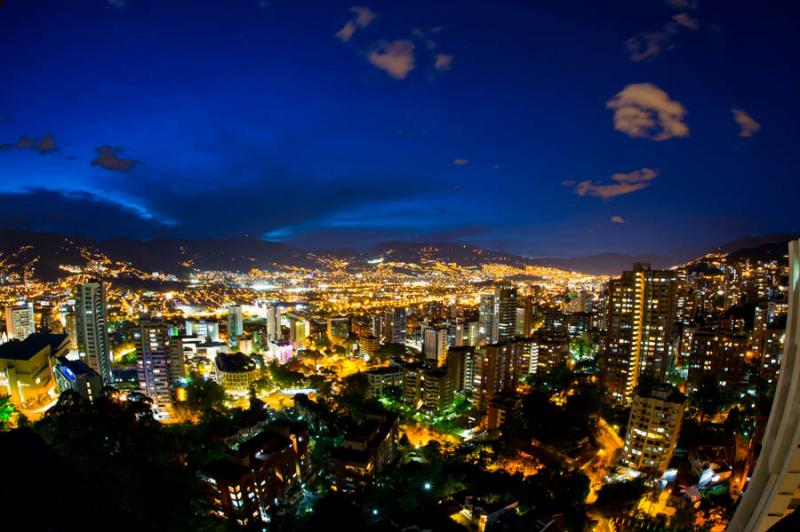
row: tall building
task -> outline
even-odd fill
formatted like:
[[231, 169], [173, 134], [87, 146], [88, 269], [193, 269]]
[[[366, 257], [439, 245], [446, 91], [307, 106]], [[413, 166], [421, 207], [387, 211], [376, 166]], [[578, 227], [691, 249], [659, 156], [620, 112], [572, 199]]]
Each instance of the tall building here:
[[494, 325], [494, 314], [495, 310], [494, 305], [494, 294], [484, 294], [480, 296], [479, 309], [479, 313], [478, 344], [482, 341], [487, 342], [491, 342]]
[[92, 281], [78, 286], [76, 292], [75, 314], [76, 336], [80, 358], [92, 369], [100, 375], [104, 385], [110, 385], [112, 381], [112, 363], [107, 328], [108, 324], [107, 319], [105, 287], [102, 282]]
[[501, 342], [513, 338], [516, 334], [517, 308], [517, 287], [510, 285], [501, 285], [496, 287], [494, 298], [494, 307], [492, 329], [492, 343]]
[[236, 344], [238, 337], [242, 335], [244, 331], [243, 324], [243, 316], [242, 307], [238, 305], [232, 305], [227, 308], [228, 316], [228, 340], [232, 345]]
[[447, 328], [423, 327], [423, 352], [426, 360], [431, 361], [434, 365], [439, 366], [444, 365], [448, 347], [447, 338]]
[[505, 391], [515, 391], [517, 383], [519, 361], [522, 353], [523, 344], [518, 342], [505, 342], [483, 346], [480, 352], [477, 371], [479, 384], [476, 391], [478, 396], [478, 408], [480, 412], [485, 412], [489, 402], [499, 393]]
[[407, 321], [405, 308], [398, 307], [396, 308], [386, 309], [384, 314], [383, 329], [383, 337], [385, 343], [392, 343], [405, 344], [407, 328]]
[[621, 464], [634, 470], [645, 473], [662, 474], [666, 471], [677, 444], [687, 398], [670, 384], [659, 384], [650, 389], [638, 389], [633, 399], [621, 459]]
[[466, 345], [471, 346], [477, 346], [479, 342], [479, 337], [480, 323], [476, 321], [472, 321], [467, 324], [465, 341]]
[[749, 341], [747, 334], [731, 331], [702, 329], [693, 332], [690, 350], [687, 387], [690, 391], [697, 389], [704, 377], [711, 376], [724, 388], [736, 391], [744, 390], [747, 386], [746, 361], [745, 357]]
[[533, 313], [533, 304], [531, 296], [522, 296], [518, 298], [518, 303], [516, 319], [516, 327], [515, 334], [518, 336], [527, 336], [531, 333]]
[[442, 368], [424, 370], [422, 377], [422, 400], [424, 409], [433, 412], [440, 412], [450, 406], [454, 398], [453, 385], [450, 376], [447, 370]]
[[728, 528], [731, 532], [762, 532], [770, 528], [800, 505], [800, 432], [800, 416], [797, 409], [800, 404], [800, 389], [796, 386], [800, 380], [800, 240], [789, 242], [790, 271], [789, 276], [789, 307], [785, 335], [784, 352], [775, 394], [758, 458], [748, 486]]
[[[267, 315], [266, 322], [267, 338], [268, 342], [276, 342], [281, 339], [281, 310], [279, 306], [273, 303], [267, 306]], [[303, 343], [308, 336], [308, 333], [303, 336]]]
[[[289, 333], [290, 331], [290, 342], [292, 342], [300, 349], [304, 349], [307, 344], [308, 338], [310, 334], [310, 325], [307, 320], [299, 318], [293, 318], [290, 321]], [[269, 341], [277, 341], [277, 337], [275, 340], [269, 339]], [[269, 327], [268, 329], [268, 336], [269, 334]]]
[[330, 340], [335, 341], [341, 341], [347, 339], [350, 333], [350, 318], [345, 316], [346, 317], [330, 317], [327, 321], [327, 335]]
[[139, 332], [140, 336], [137, 348], [137, 374], [140, 391], [152, 399], [154, 407], [163, 413], [172, 406], [172, 380], [170, 374], [170, 352], [168, 342], [167, 328], [163, 323], [146, 320], [142, 320], [139, 325]]
[[606, 347], [602, 357], [602, 379], [612, 398], [617, 402], [628, 403], [631, 399], [641, 374], [647, 373], [660, 380], [664, 379], [671, 365], [673, 328], [676, 318], [676, 280], [674, 270], [652, 270], [648, 264], [636, 263], [632, 271], [623, 272], [621, 277], [610, 281], [608, 289], [608, 310]]
[[451, 378], [454, 391], [471, 393], [475, 387], [475, 380], [477, 375], [476, 368], [476, 364], [478, 356], [474, 347], [470, 346], [451, 347], [447, 353], [447, 360], [446, 365]]
[[7, 307], [5, 311], [6, 328], [8, 340], [15, 339], [22, 341], [28, 336], [35, 332], [35, 327], [34, 310], [32, 305], [28, 303], [22, 303], [18, 305]]

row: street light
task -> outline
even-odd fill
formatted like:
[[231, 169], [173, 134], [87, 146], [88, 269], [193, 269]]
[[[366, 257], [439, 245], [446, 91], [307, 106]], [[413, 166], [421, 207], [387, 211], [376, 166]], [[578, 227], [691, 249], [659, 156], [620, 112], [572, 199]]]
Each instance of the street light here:
[[424, 490], [429, 491], [431, 490], [432, 486], [430, 482], [425, 482], [423, 486]]

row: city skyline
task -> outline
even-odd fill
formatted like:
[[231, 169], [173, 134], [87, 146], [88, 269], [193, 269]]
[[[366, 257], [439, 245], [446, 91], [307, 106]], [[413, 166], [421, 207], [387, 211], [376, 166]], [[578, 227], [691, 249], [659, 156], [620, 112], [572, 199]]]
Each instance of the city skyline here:
[[58, 2], [7, 2], [0, 6], [0, 43], [16, 52], [0, 57], [0, 68], [13, 81], [0, 88], [0, 226], [104, 237], [226, 237], [246, 234], [307, 249], [365, 247], [387, 239], [420, 242], [456, 241], [527, 256], [573, 256], [604, 252], [689, 256], [742, 236], [798, 232], [786, 192], [794, 178], [798, 79], [791, 22], [798, 9], [770, 2], [745, 10], [740, 2], [689, 1], [601, 3], [573, 2], [435, 4], [240, 2], [230, 5], [172, 2], [165, 7], [146, 0], [97, 0], [68, 7]]

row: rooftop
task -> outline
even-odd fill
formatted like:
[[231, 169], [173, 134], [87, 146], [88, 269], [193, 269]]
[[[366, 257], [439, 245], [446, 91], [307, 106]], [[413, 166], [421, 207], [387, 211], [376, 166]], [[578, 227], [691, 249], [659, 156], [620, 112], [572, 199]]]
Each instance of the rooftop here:
[[0, 359], [15, 360], [28, 360], [48, 346], [53, 354], [67, 341], [69, 335], [59, 334], [33, 333], [23, 340], [12, 340], [0, 345]]

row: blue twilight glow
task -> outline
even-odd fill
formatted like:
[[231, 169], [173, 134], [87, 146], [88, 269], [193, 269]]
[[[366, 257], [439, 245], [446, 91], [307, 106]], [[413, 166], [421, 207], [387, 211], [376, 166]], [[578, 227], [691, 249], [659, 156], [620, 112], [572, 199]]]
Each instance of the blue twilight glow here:
[[604, 252], [653, 252], [682, 256], [742, 235], [800, 230], [790, 203], [796, 195], [800, 74], [796, 26], [800, 6], [788, 3], [621, 1], [374, 2], [362, 5], [376, 15], [364, 26], [349, 26], [351, 1], [280, 1], [114, 0], [25, 0], [0, 3], [0, 48], [14, 51], [0, 56], [0, 226], [111, 236], [254, 236], [308, 248], [366, 247], [383, 240], [459, 241], [536, 256]]

